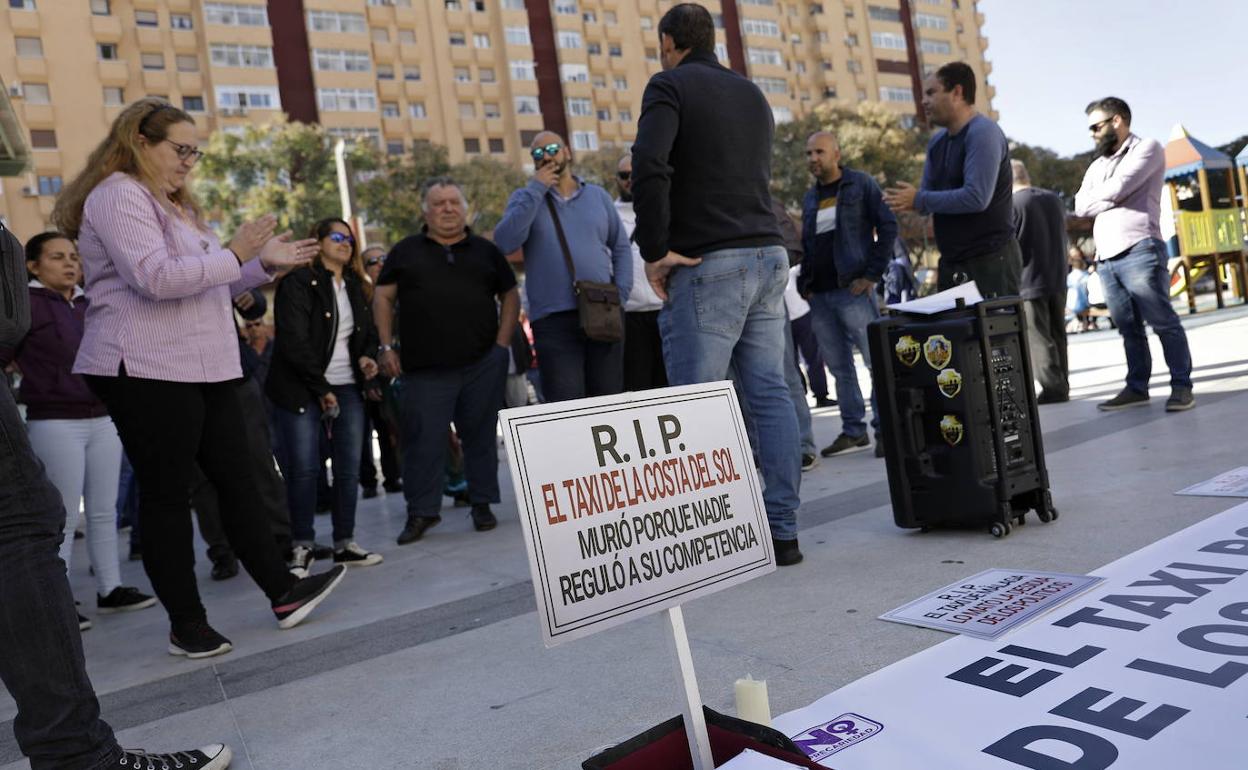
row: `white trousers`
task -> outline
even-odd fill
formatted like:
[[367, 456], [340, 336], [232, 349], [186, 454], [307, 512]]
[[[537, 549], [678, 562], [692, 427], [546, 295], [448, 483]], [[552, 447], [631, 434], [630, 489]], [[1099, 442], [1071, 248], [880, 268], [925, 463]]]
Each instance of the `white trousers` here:
[[86, 543], [99, 594], [105, 596], [121, 584], [116, 518], [116, 509], [122, 453], [122, 446], [113, 422], [106, 416], [92, 419], [41, 419], [28, 421], [28, 434], [33, 449], [45, 466], [48, 477], [61, 494], [66, 510], [65, 537], [59, 554], [69, 570], [76, 530], [81, 510], [86, 512]]

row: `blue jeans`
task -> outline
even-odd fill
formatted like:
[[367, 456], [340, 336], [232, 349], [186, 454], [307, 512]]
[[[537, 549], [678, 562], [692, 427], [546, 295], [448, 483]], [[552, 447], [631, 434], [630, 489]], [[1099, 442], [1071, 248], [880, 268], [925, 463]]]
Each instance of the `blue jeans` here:
[[336, 549], [353, 540], [358, 492], [357, 488], [364, 427], [364, 406], [360, 388], [353, 384], [332, 387], [339, 404], [339, 416], [326, 425], [318, 404], [312, 400], [301, 413], [274, 406], [274, 418], [284, 451], [282, 455], [282, 470], [285, 477], [291, 520], [291, 540], [294, 545], [311, 545], [315, 537], [314, 523], [318, 470], [322, 466], [320, 454], [320, 436], [329, 428], [334, 494], [332, 513], [333, 539]]
[[[866, 431], [864, 399], [857, 378], [853, 355], [854, 347], [860, 351], [869, 371], [871, 365], [866, 325], [880, 316], [874, 292], [853, 295], [847, 287], [831, 291], [814, 293], [810, 299], [813, 328], [826, 364], [834, 376], [837, 396], [842, 420], [842, 433], [855, 438], [865, 435]], [[878, 410], [873, 386], [871, 393], [872, 412], [872, 428], [878, 433]]]
[[1120, 256], [1098, 262], [1097, 271], [1101, 278], [1107, 304], [1113, 321], [1122, 337], [1128, 366], [1126, 386], [1133, 391], [1147, 395], [1152, 371], [1152, 359], [1144, 327], [1145, 321], [1159, 337], [1170, 374], [1172, 387], [1191, 387], [1191, 357], [1186, 334], [1169, 298], [1169, 277], [1165, 247], [1159, 239], [1143, 239]]
[[441, 509], [450, 423], [452, 419], [463, 446], [465, 476], [471, 505], [500, 502], [496, 431], [498, 410], [502, 407], [510, 350], [495, 344], [482, 358], [467, 366], [432, 368], [404, 374], [401, 380], [400, 402], [404, 493], [409, 517], [437, 517]]
[[100, 719], [98, 702], [86, 673], [81, 638], [64, 563], [58, 557], [66, 515], [60, 494], [48, 480], [42, 466], [32, 450], [7, 383], [0, 383], [0, 524], [0, 678], [19, 708], [12, 727], [21, 752], [30, 758], [32, 770], [51, 768], [91, 768], [115, 765], [121, 754], [110, 727]]
[[755, 447], [764, 480], [763, 498], [774, 539], [791, 540], [797, 537], [796, 510], [800, 503], [800, 450], [797, 420], [785, 378], [785, 327], [788, 323], [783, 298], [788, 276], [788, 260], [784, 247], [725, 249], [704, 254], [699, 265], [674, 269], [668, 281], [668, 299], [659, 316], [668, 380], [673, 386], [726, 380], [730, 365], [735, 369], [744, 398], [757, 426], [758, 441]]
[[532, 326], [545, 402], [555, 402], [597, 396], [623, 393], [624, 342], [609, 343], [590, 340], [581, 329], [578, 311], [573, 310], [554, 313], [533, 321]]

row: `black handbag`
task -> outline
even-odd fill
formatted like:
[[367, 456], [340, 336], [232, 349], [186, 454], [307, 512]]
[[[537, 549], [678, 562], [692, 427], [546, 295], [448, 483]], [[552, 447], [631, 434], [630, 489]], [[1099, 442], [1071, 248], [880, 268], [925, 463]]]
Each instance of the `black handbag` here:
[[548, 194], [546, 201], [572, 282], [577, 304], [580, 328], [590, 340], [612, 343], [623, 341], [624, 329], [619, 288], [613, 283], [578, 281], [569, 248], [554, 202]]

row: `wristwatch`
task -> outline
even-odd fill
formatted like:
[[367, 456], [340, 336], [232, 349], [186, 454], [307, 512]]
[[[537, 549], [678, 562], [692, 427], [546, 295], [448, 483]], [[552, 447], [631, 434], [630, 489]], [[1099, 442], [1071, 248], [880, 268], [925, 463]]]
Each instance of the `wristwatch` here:
[[379, 344], [378, 353], [381, 354], [395, 349], [393, 345], [384, 344], [380, 345]]

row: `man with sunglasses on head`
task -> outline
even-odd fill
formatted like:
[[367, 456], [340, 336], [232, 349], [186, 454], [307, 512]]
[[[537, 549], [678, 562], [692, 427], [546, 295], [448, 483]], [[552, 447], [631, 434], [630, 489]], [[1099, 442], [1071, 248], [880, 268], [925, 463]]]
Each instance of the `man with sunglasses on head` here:
[[[544, 395], [549, 402], [620, 393], [624, 386], [624, 343], [591, 340], [581, 327], [574, 281], [616, 284], [621, 302], [627, 302], [633, 283], [633, 262], [628, 236], [609, 194], [603, 188], [584, 182], [572, 173], [572, 153], [559, 135], [545, 130], [535, 137], [530, 151], [536, 168], [528, 184], [512, 193], [493, 240], [506, 255], [523, 248], [529, 311]], [[575, 276], [568, 269], [569, 258], [574, 268]]]
[[624, 375], [624, 390], [635, 391], [668, 386], [658, 318], [663, 303], [648, 282], [645, 273], [645, 264], [638, 246], [631, 239], [636, 227], [636, 215], [633, 207], [632, 184], [632, 160], [630, 152], [621, 158], [617, 166], [617, 185], [620, 193], [614, 204], [630, 240], [633, 259], [633, 285], [625, 306]]
[[1170, 285], [1166, 254], [1159, 227], [1162, 184], [1165, 167], [1165, 151], [1158, 141], [1139, 137], [1130, 131], [1132, 114], [1126, 102], [1113, 96], [1091, 102], [1085, 110], [1097, 157], [1092, 162], [1075, 197], [1075, 215], [1095, 218], [1093, 230], [1098, 270], [1112, 319], [1122, 337], [1128, 366], [1125, 388], [1113, 398], [1097, 405], [1104, 412], [1148, 404], [1152, 361], [1144, 326], [1145, 321], [1159, 337], [1171, 378], [1171, 394], [1165, 406], [1167, 412], [1188, 410], [1194, 406], [1191, 376], [1191, 357], [1187, 337], [1168, 295]]
[[674, 386], [724, 380], [733, 367], [760, 440], [755, 449], [765, 482], [763, 494], [778, 566], [793, 565], [803, 560], [797, 540], [801, 450], [797, 420], [784, 371], [786, 313], [784, 299], [790, 264], [768, 193], [774, 121], [766, 99], [756, 84], [721, 65], [715, 57], [715, 26], [709, 11], [694, 3], [679, 3], [666, 12], [658, 26], [663, 71], [653, 76], [645, 88], [633, 156], [633, 191], [638, 222], [635, 237], [645, 261], [649, 282], [665, 303], [659, 317], [669, 380]]

